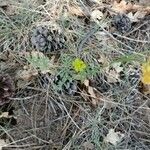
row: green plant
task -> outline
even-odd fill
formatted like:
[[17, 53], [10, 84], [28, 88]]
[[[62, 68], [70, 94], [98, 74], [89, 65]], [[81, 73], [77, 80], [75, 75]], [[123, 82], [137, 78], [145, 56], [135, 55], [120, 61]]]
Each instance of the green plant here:
[[72, 57], [71, 60], [70, 69], [73, 79], [78, 80], [82, 81], [81, 82], [85, 80], [85, 79], [89, 79], [96, 75], [99, 71], [100, 73], [100, 66], [98, 65], [96, 65], [92, 63], [85, 62], [79, 58], [76, 58]]

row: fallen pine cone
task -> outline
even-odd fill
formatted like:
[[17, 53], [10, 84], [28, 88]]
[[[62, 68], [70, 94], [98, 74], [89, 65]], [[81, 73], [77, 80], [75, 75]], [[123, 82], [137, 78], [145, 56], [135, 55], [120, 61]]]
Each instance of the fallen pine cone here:
[[5, 74], [0, 74], [0, 106], [4, 105], [5, 104], [10, 102], [10, 97], [12, 97], [14, 93], [15, 89], [13, 81], [9, 75]]
[[131, 21], [129, 17], [124, 14], [116, 14], [118, 15], [114, 16], [113, 21], [113, 23], [115, 27], [118, 31], [122, 33], [126, 33], [126, 32], [130, 31], [132, 24], [131, 26]]
[[40, 26], [36, 27], [33, 31], [33, 33], [31, 37], [31, 42], [32, 44], [36, 49], [41, 51], [42, 52], [51, 52], [63, 49], [65, 46], [66, 37], [60, 32], [59, 31], [59, 30], [48, 29], [48, 27], [44, 26]]

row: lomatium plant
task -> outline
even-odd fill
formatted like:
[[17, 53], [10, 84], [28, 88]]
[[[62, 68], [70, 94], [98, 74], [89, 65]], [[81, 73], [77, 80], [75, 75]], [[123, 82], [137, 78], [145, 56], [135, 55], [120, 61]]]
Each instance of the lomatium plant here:
[[150, 60], [142, 64], [142, 82], [145, 84], [150, 84]]
[[72, 63], [73, 69], [78, 73], [84, 71], [85, 71], [85, 70], [87, 67], [86, 63], [79, 58], [76, 58]]

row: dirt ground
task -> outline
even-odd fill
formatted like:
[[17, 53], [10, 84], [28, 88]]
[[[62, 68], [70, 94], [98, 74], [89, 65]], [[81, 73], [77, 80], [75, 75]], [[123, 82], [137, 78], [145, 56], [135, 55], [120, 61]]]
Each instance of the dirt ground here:
[[[150, 1], [145, 0], [141, 1], [121, 0], [56, 0], [14, 0], [0, 1], [0, 109], [0, 150], [87, 150], [150, 150], [150, 71], [148, 70], [150, 66]], [[144, 77], [144, 67], [148, 68]]]

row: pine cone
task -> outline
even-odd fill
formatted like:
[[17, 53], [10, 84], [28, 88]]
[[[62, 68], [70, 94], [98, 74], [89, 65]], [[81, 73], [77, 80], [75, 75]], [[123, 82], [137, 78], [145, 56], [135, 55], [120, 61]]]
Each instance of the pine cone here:
[[0, 106], [4, 105], [5, 103], [9, 103], [10, 99], [9, 98], [13, 96], [15, 88], [14, 85], [13, 81], [9, 75], [6, 75], [0, 74]]
[[130, 82], [131, 86], [135, 86], [138, 85], [138, 84], [140, 80], [140, 73], [139, 69], [135, 69], [137, 68], [134, 69], [130, 71], [129, 70], [128, 77], [128, 81]]
[[51, 80], [53, 82], [55, 90], [59, 93], [61, 94], [64, 93], [70, 95], [74, 95], [77, 91], [77, 83], [76, 81], [72, 81], [66, 80], [65, 82], [61, 81], [63, 80], [61, 76], [60, 78], [60, 75], [54, 76], [49, 75], [51, 74], [46, 74], [44, 75], [40, 75], [40, 82], [42, 86], [42, 87], [46, 88], [51, 84]]
[[115, 27], [119, 32], [124, 33], [128, 32], [131, 28], [131, 22], [129, 18], [127, 18], [129, 17], [124, 14], [120, 14], [116, 15], [113, 19], [114, 20], [113, 23]]
[[66, 39], [65, 36], [64, 37], [62, 33], [59, 33], [59, 31], [55, 29], [56, 30], [49, 30], [46, 26], [42, 27], [44, 26], [40, 26], [36, 28], [35, 28], [31, 37], [31, 42], [35, 48], [43, 52], [51, 52], [57, 50], [63, 49], [65, 44]]

